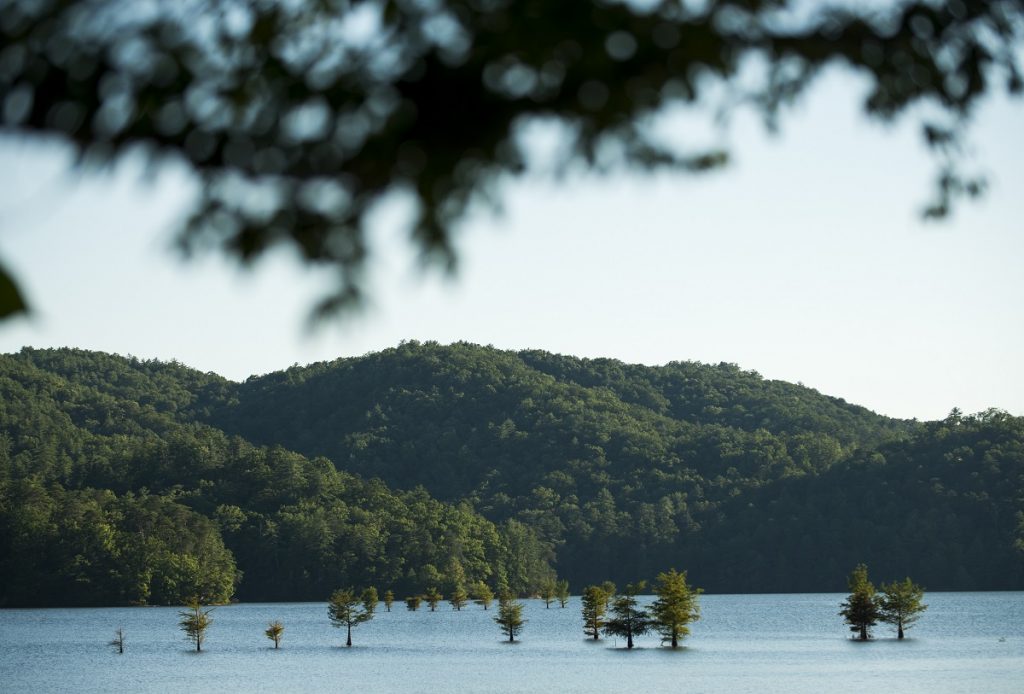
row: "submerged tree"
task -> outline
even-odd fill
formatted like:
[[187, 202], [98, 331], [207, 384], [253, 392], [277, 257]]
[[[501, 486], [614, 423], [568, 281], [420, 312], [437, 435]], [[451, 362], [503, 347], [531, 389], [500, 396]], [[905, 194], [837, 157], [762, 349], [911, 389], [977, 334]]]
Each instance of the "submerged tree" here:
[[851, 574], [848, 580], [850, 594], [842, 604], [840, 614], [849, 626], [851, 632], [857, 633], [857, 639], [863, 641], [870, 639], [870, 628], [877, 623], [879, 616], [879, 608], [875, 588], [868, 578], [868, 572], [865, 564], [859, 564]]
[[632, 649], [634, 645], [633, 638], [643, 634], [650, 630], [652, 623], [649, 613], [638, 606], [637, 596], [647, 585], [642, 581], [636, 584], [628, 584], [620, 595], [616, 595], [611, 602], [611, 618], [606, 621], [604, 628], [604, 633], [627, 638], [627, 649]]
[[458, 611], [461, 611], [462, 607], [465, 606], [468, 601], [468, 594], [464, 587], [460, 584], [455, 586], [449, 597], [449, 601], [453, 608]]
[[541, 583], [539, 593], [541, 598], [544, 602], [545, 608], [549, 609], [551, 602], [555, 599], [556, 591], [556, 584], [554, 578], [547, 578]]
[[328, 607], [329, 617], [333, 625], [337, 628], [345, 627], [347, 631], [346, 646], [351, 647], [352, 643], [351, 634], [352, 628], [373, 618], [374, 611], [367, 606], [367, 591], [358, 597], [352, 589], [336, 590], [330, 597]]
[[677, 648], [679, 640], [691, 633], [687, 625], [700, 619], [700, 612], [698, 598], [702, 591], [698, 588], [692, 588], [687, 584], [686, 572], [678, 573], [674, 568], [669, 571], [658, 574], [654, 592], [658, 597], [651, 606], [654, 627], [662, 636], [664, 641], [670, 641], [672, 648]]
[[413, 596], [409, 596], [405, 598], [407, 610], [412, 611], [417, 611], [421, 604], [422, 599], [421, 596], [415, 595]]
[[117, 648], [119, 654], [124, 654], [125, 638], [123, 627], [119, 627], [115, 632], [115, 636], [109, 643], [110, 646]]
[[882, 593], [878, 602], [879, 612], [879, 620], [897, 627], [898, 639], [904, 639], [904, 630], [910, 628], [927, 608], [922, 602], [924, 591], [922, 587], [913, 583], [908, 576], [902, 581], [898, 581], [887, 584], [883, 583], [881, 587]]
[[394, 595], [393, 591], [389, 589], [385, 592], [383, 600], [385, 605], [386, 611], [390, 613], [394, 600]]
[[471, 587], [473, 601], [482, 606], [485, 611], [488, 609], [494, 598], [494, 593], [485, 581], [476, 581]]
[[617, 594], [617, 588], [614, 582], [607, 580], [601, 583], [600, 587], [605, 595], [605, 608], [606, 612], [610, 607], [612, 598]]
[[364, 590], [361, 595], [361, 599], [367, 611], [371, 613], [374, 613], [379, 602], [379, 597], [376, 588], [371, 586], [365, 589]]
[[559, 602], [561, 608], [565, 608], [570, 596], [569, 581], [561, 578], [556, 584], [555, 595]]
[[582, 607], [582, 612], [585, 633], [595, 640], [599, 640], [599, 634], [605, 623], [604, 618], [606, 612], [607, 596], [602, 587], [592, 585], [586, 587], [581, 595]]
[[195, 599], [187, 603], [187, 609], [179, 612], [180, 619], [179, 628], [184, 631], [187, 639], [194, 644], [197, 652], [201, 652], [202, 646], [206, 637], [206, 632], [213, 621], [210, 615], [214, 608], [206, 609]]
[[278, 620], [273, 620], [269, 625], [265, 632], [267, 638], [273, 641], [275, 649], [278, 649], [280, 641], [283, 636], [284, 626], [282, 622]]
[[431, 612], [435, 611], [438, 605], [443, 598], [443, 594], [435, 587], [430, 587], [423, 596], [430, 608]]
[[492, 619], [499, 624], [503, 633], [507, 635], [510, 643], [514, 641], [521, 631], [525, 621], [522, 617], [522, 606], [511, 593], [503, 593], [499, 598], [498, 615]]

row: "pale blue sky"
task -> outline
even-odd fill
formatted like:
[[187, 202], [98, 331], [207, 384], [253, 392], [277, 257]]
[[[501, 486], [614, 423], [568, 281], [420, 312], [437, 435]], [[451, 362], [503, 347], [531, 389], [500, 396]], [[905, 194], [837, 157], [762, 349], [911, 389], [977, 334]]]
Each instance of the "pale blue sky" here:
[[952, 221], [923, 224], [916, 213], [929, 196], [933, 165], [910, 118], [889, 127], [867, 122], [859, 112], [860, 83], [834, 70], [784, 119], [782, 135], [770, 138], [755, 118], [741, 114], [721, 137], [734, 147], [734, 164], [723, 172], [701, 177], [632, 174], [572, 177], [561, 185], [537, 177], [506, 186], [504, 216], [476, 215], [459, 231], [461, 270], [453, 280], [420, 271], [395, 228], [401, 217], [399, 206], [383, 211], [376, 222], [372, 304], [361, 314], [308, 334], [306, 315], [327, 280], [280, 254], [246, 274], [215, 255], [185, 265], [167, 248], [196, 188], [185, 172], [167, 167], [147, 184], [137, 162], [126, 162], [110, 175], [69, 176], [61, 147], [9, 140], [0, 143], [0, 256], [22, 282], [36, 311], [31, 319], [0, 324], [0, 352], [17, 351], [22, 345], [79, 347], [179, 361], [237, 379], [302, 363], [381, 350], [405, 339], [466, 340], [508, 348], [535, 348], [656, 365], [672, 360], [731, 361], [771, 378], [796, 381], [892, 416], [942, 418], [954, 405], [970, 412], [993, 406], [1024, 413], [1024, 103], [995, 99], [978, 112], [972, 133], [978, 163], [990, 174], [992, 188], [982, 203], [961, 205]]

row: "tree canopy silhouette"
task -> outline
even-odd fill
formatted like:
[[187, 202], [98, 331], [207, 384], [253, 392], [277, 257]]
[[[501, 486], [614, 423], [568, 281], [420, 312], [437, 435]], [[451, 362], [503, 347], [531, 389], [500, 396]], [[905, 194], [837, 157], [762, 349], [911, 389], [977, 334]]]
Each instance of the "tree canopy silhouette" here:
[[[559, 123], [568, 138], [555, 157], [559, 171], [577, 163], [603, 170], [622, 165], [700, 171], [724, 164], [728, 153], [715, 149], [682, 152], [652, 137], [648, 120], [670, 105], [695, 104], [726, 92], [725, 111], [750, 103], [773, 122], [781, 105], [802, 93], [825, 65], [843, 63], [871, 80], [865, 108], [871, 117], [890, 119], [920, 101], [936, 105], [940, 119], [923, 123], [926, 140], [940, 155], [936, 197], [926, 212], [944, 216], [956, 196], [980, 193], [982, 180], [962, 173], [956, 153], [972, 106], [999, 81], [1011, 94], [1021, 91], [1018, 42], [1024, 17], [1024, 0], [909, 0], [881, 10], [781, 0], [638, 1], [450, 0], [191, 0], [141, 5], [124, 0], [0, 0], [0, 128], [5, 132], [57, 135], [72, 143], [82, 162], [108, 163], [133, 151], [184, 161], [202, 182], [203, 193], [181, 237], [186, 249], [214, 246], [248, 263], [279, 243], [296, 248], [307, 262], [338, 269], [338, 285], [316, 308], [323, 314], [360, 300], [368, 214], [386, 196], [405, 193], [418, 203], [411, 227], [412, 243], [428, 257], [452, 265], [451, 231], [472, 202], [494, 198], [496, 183], [527, 168], [523, 128], [538, 121]], [[0, 267], [0, 317], [24, 308], [10, 276]]]

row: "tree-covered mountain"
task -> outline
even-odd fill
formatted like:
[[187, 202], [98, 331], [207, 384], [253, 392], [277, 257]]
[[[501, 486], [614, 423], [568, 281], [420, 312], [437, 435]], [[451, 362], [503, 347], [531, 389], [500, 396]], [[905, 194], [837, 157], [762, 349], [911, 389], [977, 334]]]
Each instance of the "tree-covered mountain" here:
[[[244, 573], [237, 594], [244, 599], [322, 597], [342, 579], [417, 590], [459, 573], [495, 580], [499, 572], [525, 593], [547, 574], [547, 560], [576, 587], [608, 578], [620, 582], [646, 578], [670, 566], [685, 567], [699, 584], [711, 591], [841, 590], [850, 567], [863, 560], [882, 578], [912, 577], [930, 588], [1024, 588], [1024, 420], [997, 412], [924, 423], [889, 419], [802, 386], [768, 380], [730, 364], [675, 363], [651, 367], [533, 352], [513, 352], [461, 343], [448, 346], [410, 342], [382, 352], [253, 377], [240, 384], [180, 366], [73, 350], [29, 350], [0, 358], [0, 473], [4, 519], [28, 497], [18, 484], [93, 498], [106, 489], [120, 504], [155, 495], [208, 521]], [[14, 536], [5, 519], [3, 543]]]
[[322, 599], [340, 585], [379, 585], [410, 592], [443, 582], [446, 572], [462, 571], [468, 580], [507, 580], [515, 590], [529, 591], [550, 574], [547, 550], [528, 528], [513, 520], [496, 527], [465, 504], [444, 504], [420, 489], [399, 492], [337, 469], [325, 458], [308, 458], [278, 446], [257, 446], [196, 421], [206, 402], [225, 401], [236, 384], [173, 364], [148, 362], [74, 350], [23, 351], [18, 355], [0, 357], [0, 576], [0, 605], [179, 603], [191, 596], [222, 602], [234, 595], [241, 599]]

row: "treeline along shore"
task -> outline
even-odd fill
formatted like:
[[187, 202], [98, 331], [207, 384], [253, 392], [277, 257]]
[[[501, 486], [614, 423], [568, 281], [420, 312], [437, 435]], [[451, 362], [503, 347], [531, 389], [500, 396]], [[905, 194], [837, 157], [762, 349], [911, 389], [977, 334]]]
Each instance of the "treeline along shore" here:
[[206, 602], [320, 600], [341, 585], [386, 585], [403, 597], [453, 583], [503, 585], [515, 596], [537, 595], [558, 576], [578, 590], [606, 579], [625, 585], [682, 564], [711, 592], [839, 591], [851, 567], [863, 561], [884, 576], [911, 576], [933, 590], [1024, 589], [1024, 419], [996, 410], [926, 422], [891, 419], [799, 385], [769, 380], [731, 364], [679, 362], [653, 367], [527, 351], [512, 352], [474, 345], [409, 342], [382, 352], [300, 367], [235, 382], [181, 365], [72, 349], [29, 349], [0, 358], [0, 606], [172, 604], [200, 596]]

